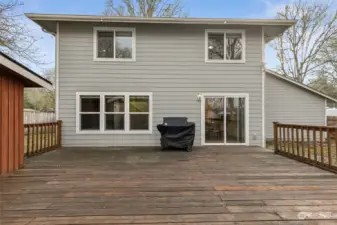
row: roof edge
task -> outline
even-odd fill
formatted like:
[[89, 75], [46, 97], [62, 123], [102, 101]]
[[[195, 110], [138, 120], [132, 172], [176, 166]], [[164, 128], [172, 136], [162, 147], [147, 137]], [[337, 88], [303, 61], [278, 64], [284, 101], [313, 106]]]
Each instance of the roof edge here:
[[306, 89], [306, 90], [311, 92], [324, 98], [332, 101], [337, 103], [337, 99], [331, 97], [309, 86], [304, 84], [302, 84], [298, 82], [280, 74], [272, 70], [266, 69], [265, 70], [266, 73], [274, 76], [281, 79], [293, 84], [301, 88]]
[[40, 86], [49, 90], [53, 90], [53, 86], [51, 82], [50, 81], [31, 70], [27, 67], [12, 58], [5, 54], [1, 52], [0, 53], [0, 64], [1, 64], [14, 72], [27, 79]]
[[195, 18], [173, 17], [154, 17], [150, 18], [146, 17], [109, 16], [91, 15], [60, 14], [43, 14], [29, 13], [25, 13], [25, 15], [32, 20], [45, 21], [64, 21], [103, 22], [113, 22], [136, 23], [156, 23], [179, 24], [214, 24], [253, 25], [273, 25], [290, 26], [294, 25], [298, 21], [294, 20], [268, 19], [245, 19], [223, 18]]

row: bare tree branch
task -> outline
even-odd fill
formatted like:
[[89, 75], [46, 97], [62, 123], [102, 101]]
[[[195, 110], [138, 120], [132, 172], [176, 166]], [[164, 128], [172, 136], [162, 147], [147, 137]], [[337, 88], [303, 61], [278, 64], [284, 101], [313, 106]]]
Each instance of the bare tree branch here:
[[320, 56], [318, 62], [322, 64], [323, 64], [323, 66], [321, 70], [321, 73], [324, 74], [334, 81], [336, 84], [337, 82], [337, 38], [333, 38], [323, 47], [323, 51], [321, 51]]
[[297, 24], [293, 27], [287, 30], [283, 35], [271, 43], [277, 52], [277, 57], [280, 62], [280, 68], [278, 68], [283, 74], [290, 77], [299, 82], [303, 83], [309, 78], [315, 75], [315, 74], [326, 64], [319, 60], [324, 46], [333, 38], [337, 36], [337, 21], [336, 12], [331, 12], [330, 7], [330, 3], [322, 3], [321, 1], [309, 0], [297, 0], [292, 4], [287, 4], [282, 11], [278, 13], [277, 18], [282, 19], [294, 19], [298, 20]]
[[183, 10], [182, 4], [181, 0], [122, 0], [119, 5], [113, 0], [106, 0], [104, 15], [109, 16], [130, 16], [153, 17], [182, 17], [187, 15]]
[[40, 57], [38, 50], [35, 46], [36, 39], [27, 28], [25, 24], [21, 20], [23, 14], [17, 13], [17, 9], [23, 5], [16, 0], [12, 0], [7, 2], [0, 2], [0, 50], [5, 53], [15, 58], [28, 62], [36, 64], [41, 64]]

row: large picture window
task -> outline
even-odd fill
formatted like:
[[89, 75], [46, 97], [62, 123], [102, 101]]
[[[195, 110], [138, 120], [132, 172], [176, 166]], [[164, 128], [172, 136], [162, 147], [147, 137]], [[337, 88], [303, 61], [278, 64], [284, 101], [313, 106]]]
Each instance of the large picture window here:
[[152, 132], [152, 93], [134, 93], [77, 93], [77, 123], [76, 125], [78, 133], [95, 133], [100, 132], [105, 133], [145, 133]]
[[121, 28], [99, 27], [94, 27], [94, 61], [131, 61], [135, 60], [135, 28]]
[[241, 30], [206, 30], [206, 62], [241, 63], [245, 63], [245, 31]]

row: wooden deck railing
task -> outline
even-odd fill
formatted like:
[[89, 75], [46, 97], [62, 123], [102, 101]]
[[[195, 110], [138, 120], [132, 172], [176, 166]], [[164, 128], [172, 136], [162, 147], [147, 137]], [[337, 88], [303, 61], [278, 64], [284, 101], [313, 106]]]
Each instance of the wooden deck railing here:
[[62, 130], [62, 121], [58, 120], [60, 121], [47, 123], [27, 124], [24, 125], [24, 154], [28, 157], [43, 153], [49, 151], [53, 150], [62, 146], [61, 132]]
[[319, 126], [314, 126], [290, 124], [282, 124], [274, 121], [274, 149], [275, 153], [324, 169], [332, 172], [337, 173], [337, 127]]

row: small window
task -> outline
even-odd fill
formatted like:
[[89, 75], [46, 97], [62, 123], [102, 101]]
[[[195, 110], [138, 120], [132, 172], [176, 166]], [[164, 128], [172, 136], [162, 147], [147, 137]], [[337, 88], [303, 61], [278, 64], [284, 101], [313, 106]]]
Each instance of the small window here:
[[124, 130], [125, 118], [125, 97], [123, 96], [105, 96], [105, 129], [108, 130]]
[[83, 130], [99, 130], [100, 128], [100, 96], [81, 96], [80, 101], [80, 115], [81, 125], [80, 129]]
[[226, 59], [229, 60], [242, 60], [242, 33], [226, 33], [226, 47], [227, 45], [226, 52]]
[[131, 59], [132, 57], [132, 32], [116, 32], [116, 58], [120, 58]]
[[98, 58], [114, 58], [114, 34], [115, 33], [111, 32], [98, 31], [97, 35], [98, 39], [98, 44], [97, 48], [98, 50], [97, 55], [98, 53]]
[[104, 132], [137, 133], [141, 133], [152, 132], [152, 118], [151, 114], [152, 102], [152, 93], [134, 93], [87, 93], [83, 94], [79, 93], [77, 95], [78, 102], [77, 107], [78, 114], [77, 125], [77, 132], [96, 131], [104, 133]]
[[130, 96], [130, 101], [129, 99], [130, 107], [129, 105], [130, 113], [130, 130], [145, 130], [149, 129], [149, 96]]
[[135, 60], [135, 29], [131, 28], [94, 28], [94, 60], [99, 61], [126, 61]]
[[224, 34], [210, 33], [208, 35], [208, 59], [213, 60], [211, 59], [223, 60], [224, 58]]
[[245, 31], [227, 30], [206, 30], [206, 39], [207, 43], [206, 56], [206, 62], [230, 62], [228, 63], [236, 62], [245, 63], [245, 51], [244, 53], [245, 45]]

